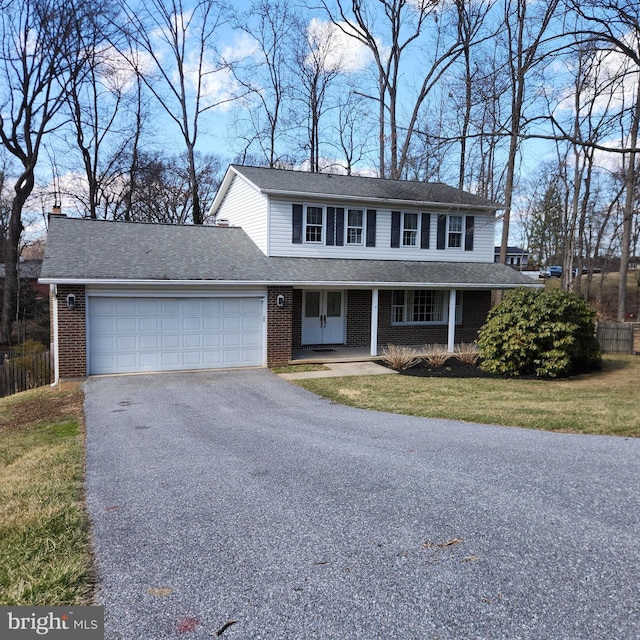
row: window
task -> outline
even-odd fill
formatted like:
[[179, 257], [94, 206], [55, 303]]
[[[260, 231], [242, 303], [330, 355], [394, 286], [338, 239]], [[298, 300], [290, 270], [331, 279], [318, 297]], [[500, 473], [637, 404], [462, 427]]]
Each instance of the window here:
[[306, 207], [305, 228], [305, 241], [311, 243], [321, 243], [323, 240], [323, 207]]
[[408, 246], [413, 247], [417, 246], [418, 230], [418, 213], [404, 213], [402, 217], [402, 246]]
[[347, 244], [356, 245], [361, 245], [363, 238], [363, 229], [364, 215], [362, 210], [349, 209], [347, 215]]
[[447, 292], [443, 290], [395, 290], [392, 296], [392, 324], [416, 324], [437, 323], [441, 324], [447, 322]]
[[[393, 290], [392, 295], [392, 324], [447, 324], [448, 318], [449, 292], [444, 290]], [[455, 322], [460, 325], [462, 319], [462, 292], [458, 291], [456, 297]]]
[[450, 248], [462, 248], [463, 224], [463, 216], [458, 216], [450, 215], [448, 218], [448, 242], [447, 246]]

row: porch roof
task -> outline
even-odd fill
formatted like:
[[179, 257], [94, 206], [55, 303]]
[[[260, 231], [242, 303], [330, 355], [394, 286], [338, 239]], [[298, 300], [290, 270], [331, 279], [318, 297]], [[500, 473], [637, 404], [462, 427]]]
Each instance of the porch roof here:
[[382, 288], [412, 287], [502, 289], [539, 285], [502, 263], [486, 263], [282, 257], [266, 257], [240, 228], [230, 228], [130, 223], [67, 218], [51, 218], [46, 250], [40, 280], [43, 284], [75, 284], [129, 286], [262, 286], [273, 285], [301, 287]]

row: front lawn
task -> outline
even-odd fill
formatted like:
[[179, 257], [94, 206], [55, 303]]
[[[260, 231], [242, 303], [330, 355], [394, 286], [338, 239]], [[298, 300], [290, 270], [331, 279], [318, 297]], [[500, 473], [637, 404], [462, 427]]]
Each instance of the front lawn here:
[[296, 384], [332, 400], [355, 407], [409, 415], [568, 432], [640, 437], [640, 356], [604, 356], [602, 371], [567, 379], [553, 380], [414, 377], [397, 375], [310, 379], [297, 380]]
[[42, 388], [0, 400], [0, 606], [20, 605], [41, 606], [84, 605], [90, 603], [92, 572], [88, 525], [83, 496], [84, 460], [84, 442], [82, 412], [83, 395], [79, 389], [63, 392]]

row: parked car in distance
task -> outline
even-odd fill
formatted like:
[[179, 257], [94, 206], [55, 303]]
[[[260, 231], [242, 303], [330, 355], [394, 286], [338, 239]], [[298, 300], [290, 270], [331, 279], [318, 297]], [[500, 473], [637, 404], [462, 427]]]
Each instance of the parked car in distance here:
[[562, 271], [563, 271], [561, 266], [548, 266], [548, 267], [540, 269], [539, 274], [539, 278], [560, 277], [562, 276]]

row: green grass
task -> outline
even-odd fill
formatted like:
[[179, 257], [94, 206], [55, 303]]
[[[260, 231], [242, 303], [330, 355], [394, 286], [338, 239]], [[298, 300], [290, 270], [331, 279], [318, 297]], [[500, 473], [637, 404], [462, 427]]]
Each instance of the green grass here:
[[605, 356], [602, 371], [569, 379], [549, 381], [512, 379], [460, 378], [421, 378], [398, 375], [331, 378], [298, 380], [297, 384], [315, 393], [351, 406], [379, 411], [419, 416], [565, 432], [640, 437], [640, 356]]
[[88, 522], [83, 499], [84, 455], [84, 435], [82, 419], [82, 392], [78, 389], [59, 393], [47, 388], [28, 392], [0, 401], [0, 605], [60, 606], [89, 604], [92, 586], [92, 562], [89, 543]]

